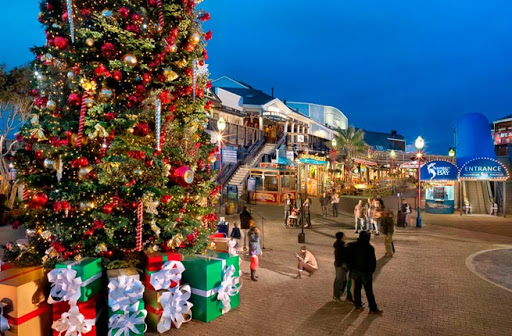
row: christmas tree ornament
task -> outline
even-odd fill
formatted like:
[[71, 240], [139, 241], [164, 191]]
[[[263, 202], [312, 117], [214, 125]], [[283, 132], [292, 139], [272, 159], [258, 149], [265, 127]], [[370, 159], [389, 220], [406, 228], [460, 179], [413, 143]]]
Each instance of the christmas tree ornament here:
[[39, 193], [35, 193], [32, 197], [32, 203], [37, 206], [43, 206], [47, 203], [49, 198], [48, 197], [45, 193], [41, 192], [37, 192]]
[[83, 212], [88, 211], [94, 209], [96, 205], [94, 201], [90, 200], [82, 200], [84, 201], [80, 201], [79, 206], [79, 210]]
[[68, 39], [64, 37], [58, 36], [57, 35], [54, 39], [54, 43], [55, 47], [61, 50], [65, 50], [68, 46]]
[[165, 22], [164, 18], [163, 11], [162, 1], [160, 0], [156, 0], [158, 9], [159, 19], [159, 26], [163, 29], [164, 25], [165, 27]]
[[81, 179], [86, 179], [88, 174], [93, 170], [93, 167], [91, 166], [87, 166], [79, 169], [78, 173], [78, 177]]
[[134, 128], [132, 127], [130, 127], [126, 129], [126, 132], [129, 134], [133, 134], [134, 132]]
[[47, 158], [46, 158], [43, 163], [43, 166], [48, 169], [53, 169], [54, 167], [55, 161], [51, 159]]
[[92, 37], [90, 37], [86, 39], [85, 42], [87, 46], [92, 47], [94, 45], [95, 41]]
[[165, 164], [163, 168], [163, 176], [167, 177], [170, 174], [172, 167], [170, 164]]
[[82, 104], [80, 112], [79, 121], [79, 126], [76, 141], [76, 146], [81, 148], [82, 144], [82, 136], [84, 124], [86, 110], [87, 110], [86, 98], [88, 97], [87, 92], [84, 92], [82, 98]]
[[116, 81], [120, 81], [123, 77], [123, 75], [121, 71], [117, 70], [115, 70], [112, 75], [112, 76]]
[[95, 251], [98, 253], [107, 251], [108, 249], [105, 243], [101, 243], [96, 246]]
[[46, 105], [46, 109], [47, 108], [52, 111], [54, 111], [56, 109], [56, 105], [55, 101], [51, 100], [49, 100]]
[[85, 102], [87, 107], [89, 108], [93, 106], [94, 104], [94, 99], [91, 97], [87, 97], [86, 99], [85, 97]]
[[194, 45], [198, 45], [201, 40], [201, 35], [199, 33], [195, 32], [189, 36], [189, 42]]
[[102, 208], [103, 213], [107, 214], [111, 214], [114, 208], [114, 205], [112, 204], [105, 204]]
[[143, 204], [142, 199], [139, 199], [137, 203], [137, 218], [136, 239], [136, 246], [135, 250], [138, 251], [142, 251], [143, 247], [142, 240], [143, 220]]
[[106, 9], [102, 11], [101, 14], [103, 17], [108, 18], [112, 18], [113, 16], [111, 11], [107, 9]]
[[138, 61], [136, 56], [132, 54], [125, 54], [122, 59], [122, 60], [124, 63], [126, 65], [130, 67], [134, 67], [137, 65]]
[[183, 68], [187, 66], [188, 62], [186, 59], [182, 59], [180, 60], [179, 60], [173, 63], [179, 68]]
[[96, 89], [97, 85], [95, 81], [89, 80], [87, 78], [83, 78], [81, 79], [80, 80], [80, 84], [84, 90], [91, 92], [94, 92]]
[[107, 42], [106, 44], [105, 42], [101, 48], [101, 49], [103, 56], [104, 56], [108, 59], [110, 59], [115, 58], [116, 54], [116, 49], [113, 43]]
[[133, 174], [137, 177], [139, 177], [143, 175], [143, 171], [140, 169], [137, 168], [133, 170]]
[[112, 90], [107, 88], [102, 88], [99, 95], [101, 100], [102, 99], [103, 101], [107, 101], [111, 99], [113, 94]]
[[190, 53], [192, 53], [194, 50], [196, 46], [193, 44], [189, 42], [190, 43], [188, 43], [184, 46], [184, 50]]
[[159, 151], [161, 150], [161, 146], [160, 142], [161, 140], [160, 136], [161, 130], [161, 103], [160, 99], [156, 99], [155, 102], [155, 115], [156, 113], [155, 120], [155, 126], [156, 146], [156, 150]]
[[73, 15], [72, 0], [66, 0], [67, 18], [69, 22], [70, 30], [70, 34], [72, 43], [74, 43], [75, 37], [75, 30], [74, 26]]
[[173, 81], [179, 77], [179, 75], [170, 68], [165, 68], [163, 73], [166, 79], [166, 81], [170, 81], [169, 82]]
[[184, 186], [189, 185], [193, 182], [194, 178], [194, 172], [187, 166], [182, 166], [174, 170], [173, 176], [173, 181], [179, 184]]
[[118, 10], [119, 15], [123, 18], [127, 18], [129, 15], [129, 10], [125, 7], [120, 7]]

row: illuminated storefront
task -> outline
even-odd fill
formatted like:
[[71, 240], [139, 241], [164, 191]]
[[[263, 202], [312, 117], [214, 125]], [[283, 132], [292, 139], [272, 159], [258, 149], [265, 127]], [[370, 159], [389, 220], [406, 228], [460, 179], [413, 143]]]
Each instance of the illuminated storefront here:
[[317, 155], [302, 154], [298, 159], [299, 165], [298, 165], [300, 184], [300, 193], [306, 193], [311, 196], [319, 196], [323, 192], [324, 188], [324, 183], [326, 176], [327, 158]]
[[270, 163], [261, 163], [259, 168], [251, 168], [250, 172], [250, 176], [248, 180], [248, 189], [250, 192], [250, 199], [257, 204], [283, 204], [287, 194], [290, 194], [292, 199], [296, 199], [297, 190], [296, 181], [296, 170], [292, 167], [288, 167], [281, 165]]

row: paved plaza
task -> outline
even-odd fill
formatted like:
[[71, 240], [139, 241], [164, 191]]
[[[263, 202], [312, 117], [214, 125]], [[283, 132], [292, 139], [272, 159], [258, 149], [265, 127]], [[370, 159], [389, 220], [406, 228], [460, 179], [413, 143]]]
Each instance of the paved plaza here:
[[[508, 313], [512, 310], [512, 293], [483, 279], [485, 275], [478, 276], [466, 266], [467, 258], [483, 250], [512, 248], [512, 220], [488, 216], [433, 215], [423, 214], [423, 228], [397, 228], [395, 239], [396, 255], [391, 259], [384, 258], [384, 237], [372, 237], [378, 260], [374, 283], [377, 303], [384, 312], [382, 316], [369, 315], [367, 309], [361, 313], [355, 312], [350, 301], [338, 304], [331, 301], [334, 276], [332, 247], [335, 231], [344, 231], [352, 241], [356, 236], [353, 231], [353, 218], [348, 214], [341, 214], [338, 218], [314, 216], [312, 229], [306, 231], [306, 245], [318, 257], [319, 271], [312, 276], [296, 280], [296, 260], [293, 254], [302, 246], [296, 241], [300, 229], [286, 229], [282, 223], [282, 207], [253, 206], [251, 211], [266, 218], [265, 222], [264, 253], [260, 261], [259, 282], [251, 282], [248, 276], [244, 276], [240, 307], [209, 323], [193, 321], [178, 330], [173, 330], [166, 335], [284, 335], [462, 335], [512, 335], [512, 321]], [[248, 258], [243, 258], [242, 271], [249, 272]], [[512, 283], [512, 273], [508, 272], [502, 281]], [[261, 227], [261, 219], [255, 214], [257, 225]], [[228, 217], [231, 225], [237, 217]], [[483, 273], [497, 270], [484, 268]]]
[[[266, 206], [251, 206], [257, 225], [262, 227], [260, 215], [264, 217], [264, 253], [260, 260], [259, 282], [252, 282], [247, 275], [243, 275], [240, 307], [209, 323], [193, 321], [164, 335], [240, 335], [244, 336], [261, 335], [442, 335], [477, 335], [512, 336], [512, 321], [509, 316], [512, 306], [512, 283], [512, 264], [510, 260], [512, 244], [512, 219], [487, 216], [433, 215], [423, 213], [423, 228], [397, 228], [395, 235], [396, 255], [391, 259], [384, 258], [384, 237], [371, 237], [376, 250], [378, 264], [374, 279], [374, 287], [377, 303], [384, 312], [382, 316], [369, 315], [367, 309], [361, 313], [356, 312], [350, 302], [335, 303], [331, 301], [334, 275], [332, 246], [335, 232], [344, 231], [350, 240], [355, 239], [352, 214], [342, 213], [336, 218], [320, 216], [314, 207], [313, 228], [306, 230], [306, 244], [319, 261], [319, 272], [296, 281], [296, 260], [294, 255], [302, 244], [297, 243], [298, 229], [286, 229], [282, 222], [282, 207]], [[16, 233], [3, 226], [0, 230], [2, 240]], [[249, 272], [248, 259], [244, 256], [242, 266], [243, 272]], [[228, 216], [231, 226], [238, 216]], [[508, 270], [500, 265], [508, 265]]]

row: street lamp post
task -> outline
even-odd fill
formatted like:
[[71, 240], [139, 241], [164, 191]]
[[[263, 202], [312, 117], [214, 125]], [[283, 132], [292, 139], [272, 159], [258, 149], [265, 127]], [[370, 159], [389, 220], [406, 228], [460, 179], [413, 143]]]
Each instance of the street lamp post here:
[[221, 188], [220, 191], [219, 210], [220, 212], [220, 208], [222, 205], [223, 196], [222, 177], [222, 148], [223, 132], [226, 127], [226, 123], [225, 121], [221, 116], [217, 122], [217, 127], [219, 134], [218, 132], [217, 138], [219, 150], [220, 158], [219, 165], [219, 180]]
[[417, 228], [421, 228], [422, 226], [421, 211], [420, 212], [421, 202], [421, 160], [423, 155], [422, 150], [424, 146], [424, 140], [423, 140], [420, 135], [416, 140], [415, 142], [415, 146], [418, 150], [416, 155], [418, 162], [418, 196], [417, 217], [416, 226]]

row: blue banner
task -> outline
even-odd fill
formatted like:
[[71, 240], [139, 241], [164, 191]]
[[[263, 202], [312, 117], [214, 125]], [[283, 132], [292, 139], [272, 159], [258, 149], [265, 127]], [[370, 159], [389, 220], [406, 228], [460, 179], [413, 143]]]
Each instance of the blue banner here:
[[461, 167], [459, 175], [459, 179], [474, 180], [506, 180], [509, 176], [507, 169], [499, 161], [489, 158], [477, 158], [467, 162]]
[[438, 161], [430, 161], [424, 164], [421, 168], [421, 181], [434, 181], [438, 182], [443, 181], [456, 181], [458, 178], [458, 169], [455, 165], [450, 162], [437, 160]]

